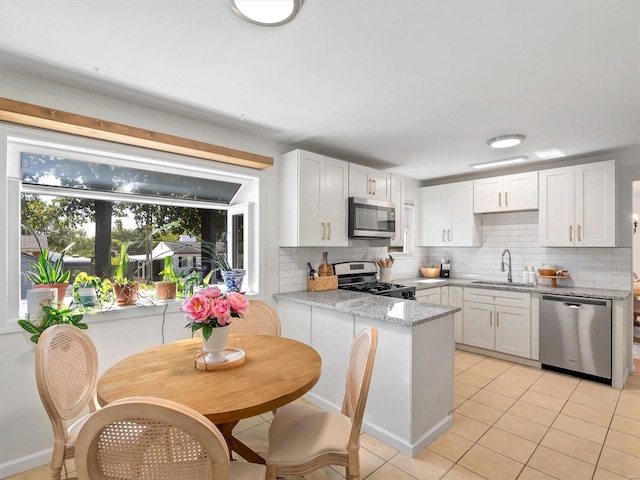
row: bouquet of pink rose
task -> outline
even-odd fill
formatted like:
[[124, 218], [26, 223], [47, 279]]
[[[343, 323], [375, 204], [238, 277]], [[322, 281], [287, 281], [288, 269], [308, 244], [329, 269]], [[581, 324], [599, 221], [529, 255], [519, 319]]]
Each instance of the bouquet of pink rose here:
[[190, 321], [185, 328], [191, 328], [192, 333], [202, 328], [202, 333], [205, 340], [208, 340], [212, 332], [212, 329], [227, 326], [231, 321], [232, 317], [243, 317], [248, 307], [248, 302], [243, 294], [235, 292], [222, 293], [218, 287], [214, 286], [202, 289], [194, 296], [184, 301], [181, 306], [181, 310]]

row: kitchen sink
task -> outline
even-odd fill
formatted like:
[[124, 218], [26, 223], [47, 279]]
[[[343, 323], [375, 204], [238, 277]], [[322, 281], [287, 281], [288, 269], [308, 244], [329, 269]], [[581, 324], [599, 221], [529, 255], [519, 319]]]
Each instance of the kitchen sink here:
[[487, 281], [479, 280], [471, 282], [472, 284], [476, 285], [499, 286], [504, 286], [523, 287], [534, 288], [534, 284], [518, 282], [496, 281]]

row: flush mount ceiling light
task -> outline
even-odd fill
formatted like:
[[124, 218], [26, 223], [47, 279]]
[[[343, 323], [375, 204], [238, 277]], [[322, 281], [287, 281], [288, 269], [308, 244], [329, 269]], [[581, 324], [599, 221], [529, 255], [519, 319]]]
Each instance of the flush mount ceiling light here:
[[298, 13], [304, 0], [228, 0], [229, 5], [238, 16], [247, 21], [260, 26], [277, 26], [285, 24], [293, 20]]
[[520, 134], [510, 134], [508, 135], [498, 136], [491, 139], [487, 141], [487, 144], [493, 148], [506, 148], [518, 145], [522, 142], [525, 136]]
[[470, 166], [475, 169], [480, 169], [501, 166], [510, 164], [521, 163], [527, 160], [529, 158], [526, 156], [519, 156], [516, 157], [495, 161], [485, 163], [473, 164]]

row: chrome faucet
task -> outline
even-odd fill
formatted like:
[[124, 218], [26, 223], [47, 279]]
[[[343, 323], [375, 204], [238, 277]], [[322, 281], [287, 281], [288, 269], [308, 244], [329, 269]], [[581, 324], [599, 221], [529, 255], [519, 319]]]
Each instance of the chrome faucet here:
[[501, 271], [504, 272], [505, 270], [505, 262], [504, 257], [507, 252], [509, 256], [508, 267], [507, 281], [511, 284], [513, 280], [512, 277], [512, 269], [511, 264], [512, 262], [510, 250], [506, 249], [502, 252], [501, 267]]

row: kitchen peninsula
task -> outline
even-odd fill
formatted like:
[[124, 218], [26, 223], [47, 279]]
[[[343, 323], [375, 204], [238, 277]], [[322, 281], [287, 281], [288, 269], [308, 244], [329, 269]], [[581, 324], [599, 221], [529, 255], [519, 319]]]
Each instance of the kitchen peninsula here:
[[341, 409], [351, 341], [357, 332], [368, 325], [379, 329], [379, 341], [363, 426], [364, 431], [407, 454], [415, 455], [452, 425], [454, 362], [454, 315], [461, 308], [423, 303], [341, 290], [331, 290], [322, 292], [304, 291], [276, 294], [283, 335], [312, 345], [322, 357], [322, 372], [320, 380], [306, 398], [326, 410], [337, 411]]

